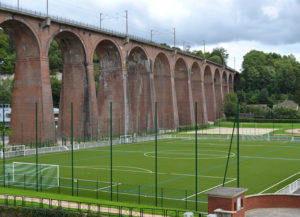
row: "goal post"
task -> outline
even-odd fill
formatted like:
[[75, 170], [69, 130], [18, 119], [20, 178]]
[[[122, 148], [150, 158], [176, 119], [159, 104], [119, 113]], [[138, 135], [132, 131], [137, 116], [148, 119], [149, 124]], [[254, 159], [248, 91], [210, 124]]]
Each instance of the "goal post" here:
[[34, 163], [18, 162], [13, 162], [9, 165], [7, 165], [6, 176], [11, 185], [16, 186], [26, 186], [29, 188], [35, 188], [36, 182], [36, 172], [38, 172], [39, 181], [38, 179], [38, 181], [43, 187], [44, 188], [49, 188], [58, 187], [59, 185], [59, 165], [47, 164], [38, 164], [38, 171], [36, 169], [36, 164]]
[[133, 143], [133, 136], [131, 135], [121, 135], [120, 138], [120, 144], [124, 144]]

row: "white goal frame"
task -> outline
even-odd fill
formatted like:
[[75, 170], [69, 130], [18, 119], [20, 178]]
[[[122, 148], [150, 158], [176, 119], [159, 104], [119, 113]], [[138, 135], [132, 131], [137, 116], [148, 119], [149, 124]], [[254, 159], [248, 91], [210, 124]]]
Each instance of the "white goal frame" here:
[[133, 136], [131, 135], [121, 135], [120, 138], [120, 144], [126, 144], [133, 143]]
[[[36, 164], [35, 163], [19, 162], [12, 162], [12, 168], [13, 178], [13, 182], [15, 182], [15, 166], [16, 164], [25, 165], [23, 164], [28, 165], [33, 165], [31, 166], [36, 167]], [[38, 164], [38, 166], [43, 166], [56, 167], [57, 169], [57, 186], [59, 186], [59, 165], [49, 164]]]

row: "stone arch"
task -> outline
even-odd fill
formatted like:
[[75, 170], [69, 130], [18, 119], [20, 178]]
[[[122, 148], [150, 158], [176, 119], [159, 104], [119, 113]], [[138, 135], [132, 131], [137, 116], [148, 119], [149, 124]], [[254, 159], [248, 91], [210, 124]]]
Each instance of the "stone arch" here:
[[170, 129], [174, 128], [174, 118], [173, 103], [172, 94], [171, 73], [170, 64], [168, 59], [166, 55], [163, 53], [159, 53], [156, 57], [154, 63], [153, 71], [154, 79], [154, 84], [156, 95], [158, 114], [158, 124], [159, 128]]
[[150, 76], [151, 69], [150, 66], [150, 62], [145, 52], [142, 48], [137, 46], [133, 48], [130, 52], [128, 56], [127, 69], [128, 70], [127, 75], [127, 93], [128, 121], [128, 128], [129, 132], [138, 132], [142, 131], [153, 130], [153, 123], [152, 104], [151, 99]]
[[215, 120], [214, 107], [214, 106], [213, 81], [211, 68], [208, 66], [206, 66], [204, 72], [204, 84], [205, 94], [206, 108], [208, 121], [213, 121]]
[[198, 115], [197, 122], [200, 123], [204, 123], [204, 113], [203, 108], [202, 89], [201, 72], [199, 64], [196, 62], [194, 62], [191, 69], [191, 83], [193, 99], [194, 102], [197, 102], [198, 106]]
[[233, 84], [233, 77], [231, 73], [230, 72], [229, 79], [229, 92], [233, 92], [234, 89]]
[[20, 20], [13, 19], [4, 21], [0, 25], [11, 38], [16, 48], [16, 58], [14, 84], [12, 102], [12, 110], [10, 128], [14, 133], [10, 137], [10, 143], [30, 143], [35, 141], [36, 134], [34, 130], [36, 117], [35, 116], [36, 104], [37, 102], [38, 124], [39, 128], [38, 137], [38, 141], [45, 141], [54, 140], [54, 119], [51, 93], [50, 78], [48, 71], [43, 70], [48, 63], [45, 59], [41, 57], [41, 49], [38, 36], [34, 32], [32, 28], [24, 22]]
[[179, 121], [179, 125], [191, 125], [190, 105], [189, 98], [188, 77], [188, 71], [187, 66], [185, 62], [182, 58], [180, 58], [175, 62], [174, 75], [175, 85], [177, 102], [178, 112]]
[[223, 97], [224, 98], [228, 92], [228, 82], [227, 75], [226, 71], [224, 71], [222, 77], [222, 83]]
[[109, 103], [112, 102], [113, 124], [113, 133], [118, 134], [124, 133], [123, 129], [124, 121], [124, 95], [123, 80], [122, 67], [121, 56], [117, 46], [113, 42], [109, 40], [101, 40], [95, 49], [95, 51], [99, 58], [99, 74], [98, 81], [99, 83], [97, 93], [98, 110], [100, 127], [100, 134], [108, 134], [110, 125], [110, 107]]
[[221, 81], [221, 75], [219, 70], [217, 69], [215, 70], [214, 79], [215, 96], [216, 100], [216, 118], [218, 119], [222, 117], [222, 112], [221, 114], [222, 108], [222, 98]]
[[48, 44], [50, 44], [52, 40], [56, 40], [60, 47], [62, 52], [63, 60], [62, 87], [61, 87], [59, 112], [58, 131], [58, 136], [65, 138], [70, 137], [71, 123], [70, 124], [71, 116], [71, 103], [73, 103], [73, 132], [75, 138], [87, 137], [91, 136], [91, 132], [92, 130], [90, 126], [92, 117], [90, 110], [89, 89], [89, 84], [86, 60], [86, 50], [83, 42], [78, 35], [71, 31], [67, 30], [60, 30], [52, 36]]

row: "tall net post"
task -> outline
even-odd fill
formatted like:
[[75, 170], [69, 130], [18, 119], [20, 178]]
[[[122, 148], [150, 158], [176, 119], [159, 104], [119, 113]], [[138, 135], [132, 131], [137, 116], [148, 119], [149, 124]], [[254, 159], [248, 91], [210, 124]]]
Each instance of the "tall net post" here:
[[6, 185], [5, 180], [6, 182], [5, 177], [5, 134], [4, 129], [5, 125], [4, 112], [4, 104], [2, 104], [2, 108], [3, 112], [2, 111], [3, 117], [3, 121], [2, 119], [3, 123], [3, 130], [2, 134], [3, 144], [3, 152], [2, 150], [3, 156], [3, 186], [5, 187]]
[[36, 124], [35, 122], [36, 128], [36, 142], [35, 140], [36, 144], [36, 190], [37, 192], [39, 188], [38, 177], [38, 105], [37, 103], [35, 104], [36, 110], [35, 108], [36, 112], [35, 110], [36, 114], [35, 113], [36, 117]]
[[72, 178], [72, 196], [74, 196], [74, 155], [73, 151], [74, 153], [73, 138], [73, 102], [71, 102], [71, 136], [70, 134], [71, 140], [71, 162]]
[[157, 197], [158, 191], [157, 184], [158, 180], [157, 173], [157, 102], [155, 102], [155, 206], [157, 206], [158, 202]]
[[237, 115], [236, 113], [237, 121], [237, 186], [239, 189], [240, 185], [240, 155], [239, 140], [239, 99], [237, 102]]
[[195, 201], [195, 209], [197, 212], [198, 208], [197, 206], [198, 202], [198, 178], [197, 174], [198, 170], [198, 163], [197, 154], [198, 150], [197, 152], [198, 147], [197, 138], [198, 135], [197, 134], [198, 129], [197, 124], [197, 102], [195, 102], [195, 198], [196, 196]]
[[111, 171], [110, 178], [110, 186], [111, 184], [110, 191], [110, 198], [111, 202], [113, 198], [113, 170], [112, 172], [113, 168], [113, 164], [112, 159], [113, 161], [112, 154], [112, 102], [110, 102], [110, 173]]

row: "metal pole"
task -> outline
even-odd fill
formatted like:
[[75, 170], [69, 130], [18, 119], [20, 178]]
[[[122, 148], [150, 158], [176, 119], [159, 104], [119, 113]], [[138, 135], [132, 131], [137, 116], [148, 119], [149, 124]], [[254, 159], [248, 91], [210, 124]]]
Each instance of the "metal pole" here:
[[204, 59], [205, 57], [205, 51], [206, 53], [205, 48], [205, 40], [203, 40], [204, 51], [203, 55], [204, 53]]
[[6, 186], [5, 181], [5, 134], [4, 129], [5, 131], [5, 116], [4, 112], [5, 112], [4, 108], [4, 104], [2, 104], [2, 116], [3, 130], [2, 134], [3, 146], [3, 184], [4, 188]]
[[232, 144], [234, 133], [235, 126], [236, 122], [236, 120], [235, 118], [232, 134], [230, 144], [228, 153], [226, 165], [225, 172], [223, 180], [223, 187], [224, 187], [226, 179], [227, 171], [228, 169], [229, 159], [231, 151]]
[[102, 28], [102, 13], [100, 13], [100, 31]]
[[197, 170], [198, 170], [197, 165], [197, 163], [198, 165], [197, 160], [198, 162], [197, 155], [198, 150], [197, 152], [198, 147], [196, 146], [198, 146], [197, 141], [197, 129], [198, 131], [197, 126], [197, 102], [195, 102], [195, 197], [196, 195], [195, 204], [195, 208], [197, 212], [198, 193], [198, 183]]
[[48, 0], [47, 1], [47, 18], [49, 14], [48, 11], [49, 13]]
[[239, 141], [239, 100], [237, 103], [237, 186], [239, 189], [240, 183], [240, 173], [239, 175], [240, 171], [240, 156]]
[[150, 33], [150, 40], [152, 43], [153, 30], [151, 28]]
[[175, 50], [176, 40], [176, 30], [177, 29], [173, 28], [173, 36], [174, 40], [173, 38], [174, 42], [174, 48]]
[[72, 163], [71, 161], [72, 178], [72, 196], [74, 196], [74, 154], [73, 139], [73, 102], [71, 102], [71, 159]]
[[113, 198], [113, 184], [112, 186], [113, 178], [113, 170], [112, 172], [113, 167], [112, 148], [112, 102], [110, 102], [110, 168], [111, 166], [110, 170], [111, 172], [110, 176], [111, 192], [110, 198], [111, 202]]
[[19, 0], [18, 1], [18, 12], [20, 7], [19, 6]]
[[155, 205], [156, 207], [158, 202], [157, 200], [157, 196], [158, 192], [157, 185], [158, 180], [157, 173], [157, 102], [155, 102]]
[[126, 15], [126, 36], [128, 36], [128, 10], [125, 11]]
[[39, 186], [38, 179], [38, 113], [37, 108], [38, 110], [37, 104], [36, 102], [36, 190], [37, 192], [39, 187], [38, 184]]

